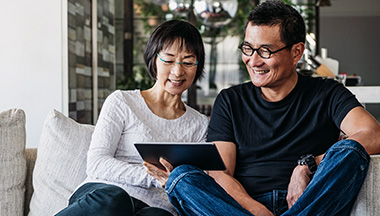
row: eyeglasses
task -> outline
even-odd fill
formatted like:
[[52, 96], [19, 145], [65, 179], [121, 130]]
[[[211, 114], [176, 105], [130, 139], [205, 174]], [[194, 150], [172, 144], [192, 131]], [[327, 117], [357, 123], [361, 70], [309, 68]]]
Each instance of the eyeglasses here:
[[279, 52], [283, 50], [292, 46], [294, 45], [292, 44], [288, 45], [282, 48], [275, 51], [272, 51], [268, 48], [260, 46], [259, 48], [255, 49], [253, 48], [249, 45], [243, 42], [244, 43], [240, 44], [238, 48], [241, 50], [244, 55], [248, 56], [252, 56], [254, 54], [255, 50], [261, 58], [268, 59], [270, 58], [272, 54]]
[[156, 53], [159, 58], [164, 64], [164, 65], [171, 66], [175, 66], [173, 65], [178, 64], [180, 65], [186, 69], [188, 69], [193, 68], [193, 67], [198, 65], [198, 61], [195, 62], [191, 60], [189, 60], [186, 62], [177, 62], [173, 61], [165, 60], [162, 58], [161, 57], [158, 53]]

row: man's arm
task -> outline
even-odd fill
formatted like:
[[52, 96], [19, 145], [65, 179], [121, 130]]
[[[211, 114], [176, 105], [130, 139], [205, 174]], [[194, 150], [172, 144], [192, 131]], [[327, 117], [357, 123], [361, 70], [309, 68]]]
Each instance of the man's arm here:
[[348, 137], [348, 138], [356, 141], [360, 143], [366, 150], [368, 154], [380, 154], [380, 126], [376, 119], [370, 114], [362, 107], [356, 107], [349, 112], [343, 120], [341, 124], [341, 129]]
[[214, 142], [216, 145], [227, 168], [225, 171], [210, 171], [209, 174], [211, 176], [215, 179], [217, 183], [241, 205], [253, 214], [259, 216], [274, 216], [265, 206], [251, 198], [242, 185], [233, 177], [236, 164], [236, 145], [231, 142], [223, 142], [217, 141], [219, 142]]
[[[346, 115], [341, 124], [341, 129], [348, 137], [348, 139], [352, 139], [360, 143], [366, 150], [368, 154], [376, 154], [380, 153], [380, 126], [376, 119], [370, 114], [362, 107], [357, 107], [353, 109]], [[302, 166], [298, 165], [294, 170], [292, 174], [290, 183], [288, 187], [288, 192], [287, 199], [289, 209], [301, 195], [310, 181], [309, 174], [310, 174], [307, 166]], [[324, 156], [323, 155], [318, 155], [315, 159], [318, 166]]]

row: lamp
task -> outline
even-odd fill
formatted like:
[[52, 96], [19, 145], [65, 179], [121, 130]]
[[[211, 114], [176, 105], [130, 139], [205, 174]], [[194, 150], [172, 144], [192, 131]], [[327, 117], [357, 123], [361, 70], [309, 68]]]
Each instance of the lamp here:
[[195, 0], [194, 5], [194, 12], [196, 16], [204, 25], [212, 27], [221, 27], [228, 24], [235, 16], [237, 11], [238, 5], [237, 0]]
[[150, 0], [151, 2], [157, 5], [163, 5], [168, 4], [168, 0]]
[[192, 4], [191, 0], [169, 0], [169, 9], [176, 15], [185, 17], [188, 13], [191, 7], [191, 3]]

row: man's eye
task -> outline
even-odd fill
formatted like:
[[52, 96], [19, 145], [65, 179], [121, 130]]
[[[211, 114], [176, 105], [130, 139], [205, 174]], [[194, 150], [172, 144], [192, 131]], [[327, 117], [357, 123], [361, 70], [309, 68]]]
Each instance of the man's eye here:
[[243, 50], [248, 51], [252, 50], [252, 48], [248, 46], [243, 46]]
[[261, 48], [260, 49], [261, 53], [265, 53], [266, 54], [270, 53], [270, 50], [267, 48], [263, 48], [265, 47]]

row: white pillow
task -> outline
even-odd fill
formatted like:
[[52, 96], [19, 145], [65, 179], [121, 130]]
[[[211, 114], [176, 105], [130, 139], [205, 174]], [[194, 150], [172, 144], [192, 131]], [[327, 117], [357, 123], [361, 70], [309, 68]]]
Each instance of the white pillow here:
[[29, 216], [51, 216], [58, 212], [62, 209], [67, 206], [69, 197], [77, 187], [86, 177], [86, 163], [87, 153], [94, 127], [95, 126], [80, 124], [69, 118], [54, 109], [49, 114], [46, 119], [43, 128], [37, 153], [37, 158], [33, 175], [33, 182], [34, 192], [31, 199]]
[[4, 215], [20, 216], [24, 214], [25, 179], [26, 175], [25, 142], [26, 138], [25, 123], [25, 114], [23, 110], [19, 109], [11, 109], [0, 113], [0, 216]]

